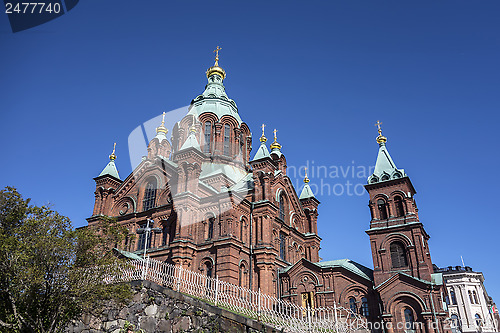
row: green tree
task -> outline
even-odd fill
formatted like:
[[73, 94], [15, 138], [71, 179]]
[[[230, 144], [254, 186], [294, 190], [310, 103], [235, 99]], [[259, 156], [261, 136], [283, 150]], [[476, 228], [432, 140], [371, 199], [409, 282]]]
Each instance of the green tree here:
[[45, 206], [39, 207], [28, 204], [31, 200], [22, 198], [15, 188], [7, 187], [0, 192], [0, 330], [11, 332], [62, 332], [70, 321], [78, 318], [85, 312], [98, 309], [105, 300], [112, 299], [122, 303], [131, 296], [129, 284], [105, 283], [111, 277], [116, 276], [125, 263], [113, 256], [111, 252], [112, 247], [121, 242], [125, 236], [126, 230], [111, 219], [105, 217], [98, 227], [73, 230], [69, 219]]

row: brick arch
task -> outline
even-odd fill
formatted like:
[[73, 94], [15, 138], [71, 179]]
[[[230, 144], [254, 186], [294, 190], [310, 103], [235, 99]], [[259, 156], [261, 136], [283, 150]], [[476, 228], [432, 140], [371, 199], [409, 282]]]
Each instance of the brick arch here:
[[372, 198], [371, 203], [376, 204], [376, 203], [378, 199], [382, 199], [386, 201], [386, 204], [389, 200], [391, 198], [387, 195], [383, 193], [380, 193], [376, 195]]
[[403, 199], [408, 198], [407, 194], [404, 191], [400, 190], [396, 190], [390, 193], [390, 197], [392, 200], [395, 196], [400, 195]]
[[391, 244], [391, 243], [395, 241], [399, 241], [407, 248], [414, 245], [413, 244], [412, 242], [409, 238], [409, 237], [402, 233], [392, 233], [385, 236], [385, 237], [380, 244], [380, 249], [387, 249], [387, 246]]
[[365, 286], [358, 284], [353, 283], [345, 287], [340, 293], [338, 299], [339, 304], [344, 304], [349, 301], [347, 300], [351, 297], [354, 297], [353, 294], [356, 290], [359, 290], [361, 294], [368, 297], [368, 290]]
[[319, 279], [317, 275], [313, 272], [309, 271], [304, 271], [306, 272], [302, 272], [296, 276], [296, 278], [291, 281], [291, 285], [297, 288], [302, 282], [303, 284], [303, 278], [307, 276], [308, 282], [310, 278], [315, 286], [319, 285]]
[[215, 113], [211, 112], [203, 112], [198, 118], [198, 120], [203, 126], [205, 122], [209, 121], [213, 123], [212, 125], [217, 122], [219, 121], [219, 119]]
[[225, 115], [218, 121], [223, 125], [226, 124], [230, 125], [233, 130], [236, 128], [239, 128], [239, 126], [238, 122], [233, 116]]

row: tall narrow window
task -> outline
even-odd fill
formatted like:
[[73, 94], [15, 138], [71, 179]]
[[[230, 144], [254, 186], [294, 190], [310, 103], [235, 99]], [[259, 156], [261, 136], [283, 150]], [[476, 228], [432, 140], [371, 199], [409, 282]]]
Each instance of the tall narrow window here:
[[480, 327], [482, 326], [482, 320], [480, 315], [479, 314], [475, 314], [475, 318], [476, 324], [479, 328]]
[[414, 332], [414, 321], [413, 312], [411, 309], [407, 308], [404, 311], [405, 326], [406, 332]]
[[379, 215], [381, 220], [384, 220], [388, 218], [387, 206], [385, 201], [381, 199], [380, 198], [377, 202], [378, 209], [379, 211]]
[[349, 305], [351, 312], [352, 310], [351, 316], [354, 316], [354, 314], [357, 314], [357, 307], [355, 299], [352, 297], [350, 298], [349, 299]]
[[452, 305], [457, 305], [457, 302], [455, 292], [453, 286], [450, 290], [450, 296]]
[[281, 194], [279, 198], [279, 216], [280, 220], [284, 222], [285, 218], [285, 211], [284, 196]]
[[146, 185], [143, 202], [143, 211], [146, 211], [155, 207], [156, 195], [156, 182], [157, 181], [153, 180]]
[[369, 310], [368, 301], [366, 297], [363, 297], [362, 300], [361, 311], [362, 309], [362, 314], [364, 317], [368, 317], [369, 315]]
[[396, 215], [397, 217], [401, 217], [405, 215], [404, 210], [403, 202], [401, 197], [400, 196], [396, 196], [394, 200], [395, 204], [396, 211]]
[[230, 127], [227, 123], [224, 127], [224, 154], [225, 156], [229, 156], [230, 154]]
[[452, 333], [460, 333], [461, 331], [461, 323], [459, 318], [456, 314], [452, 314], [454, 315], [451, 315], [451, 327]]
[[215, 217], [210, 217], [208, 223], [208, 228], [207, 239], [212, 239], [213, 237], [214, 231]]
[[474, 304], [474, 302], [471, 291], [469, 289], [468, 294], [470, 301], [471, 304]]
[[473, 291], [473, 296], [475, 304], [479, 304], [479, 303], [476, 291]]
[[279, 236], [280, 244], [280, 257], [282, 260], [286, 260], [286, 249], [285, 234], [281, 232], [280, 232]]
[[395, 242], [390, 245], [390, 247], [391, 259], [393, 268], [398, 268], [407, 267], [408, 265], [407, 261], [406, 252], [403, 244], [399, 242]]
[[204, 148], [204, 152], [206, 153], [210, 153], [211, 143], [211, 136], [212, 126], [211, 122], [206, 122], [205, 124], [204, 137], [205, 141]]

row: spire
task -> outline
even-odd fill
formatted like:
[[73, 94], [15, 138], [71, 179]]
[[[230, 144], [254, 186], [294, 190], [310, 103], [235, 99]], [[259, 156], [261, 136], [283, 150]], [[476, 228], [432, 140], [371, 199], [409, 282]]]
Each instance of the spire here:
[[201, 151], [199, 143], [196, 137], [196, 133], [195, 118], [193, 114], [193, 119], [192, 124], [189, 128], [189, 132], [190, 132], [188, 137], [180, 149], [180, 151], [190, 148], [193, 148], [198, 150]]
[[208, 79], [209, 78], [214, 74], [220, 76], [222, 80], [224, 80], [226, 76], [225, 70], [221, 68], [218, 63], [219, 59], [219, 52], [222, 48], [221, 49], [218, 45], [217, 48], [212, 52], [216, 53], [215, 62], [213, 66], [208, 69], [206, 73]]
[[273, 134], [274, 132], [274, 140], [270, 147], [272, 150], [273, 151], [278, 150], [278, 151], [280, 150], [282, 146], [277, 142], [277, 129], [274, 129]]
[[101, 176], [108, 175], [112, 176], [118, 179], [120, 179], [115, 163], [116, 157], [117, 157], [115, 153], [116, 143], [114, 143], [113, 150], [111, 154], [109, 157], [110, 161], [109, 162], [99, 175], [99, 177]]
[[260, 146], [255, 155], [253, 159], [253, 161], [268, 157], [269, 158], [270, 158], [270, 154], [268, 149], [267, 148], [266, 143], [267, 139], [264, 132], [265, 124], [262, 124], [262, 135], [260, 138], [261, 145]]
[[369, 184], [405, 177], [406, 175], [403, 169], [398, 169], [392, 159], [386, 147], [387, 138], [382, 135], [382, 131], [380, 125], [383, 124], [379, 121], [374, 125], [378, 127], [378, 132], [379, 134], [376, 140], [379, 145], [379, 150], [375, 167], [373, 174], [367, 179]]
[[307, 168], [305, 168], [305, 175], [304, 182], [304, 186], [299, 197], [299, 199], [304, 199], [313, 198], [315, 197], [313, 192], [311, 188], [310, 189], [309, 181], [310, 181], [307, 174]]
[[168, 130], [164, 125], [165, 123], [165, 112], [163, 112], [162, 117], [162, 121], [160, 126], [156, 128], [156, 134], [157, 132], [156, 138], [158, 138], [160, 143], [163, 139], [167, 139], [166, 134], [167, 136]]

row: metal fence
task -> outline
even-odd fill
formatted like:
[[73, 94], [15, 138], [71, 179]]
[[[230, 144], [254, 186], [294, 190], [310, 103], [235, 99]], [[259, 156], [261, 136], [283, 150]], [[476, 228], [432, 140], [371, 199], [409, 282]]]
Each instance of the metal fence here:
[[129, 268], [124, 269], [120, 277], [115, 277], [109, 281], [122, 281], [147, 280], [197, 298], [241, 315], [258, 320], [285, 332], [301, 333], [310, 332], [339, 332], [368, 331], [366, 319], [348, 309], [335, 305], [331, 307], [325, 307], [305, 308], [263, 293], [238, 286], [221, 280], [217, 278], [211, 278], [199, 273], [177, 266], [147, 258], [139, 260], [130, 261]]

